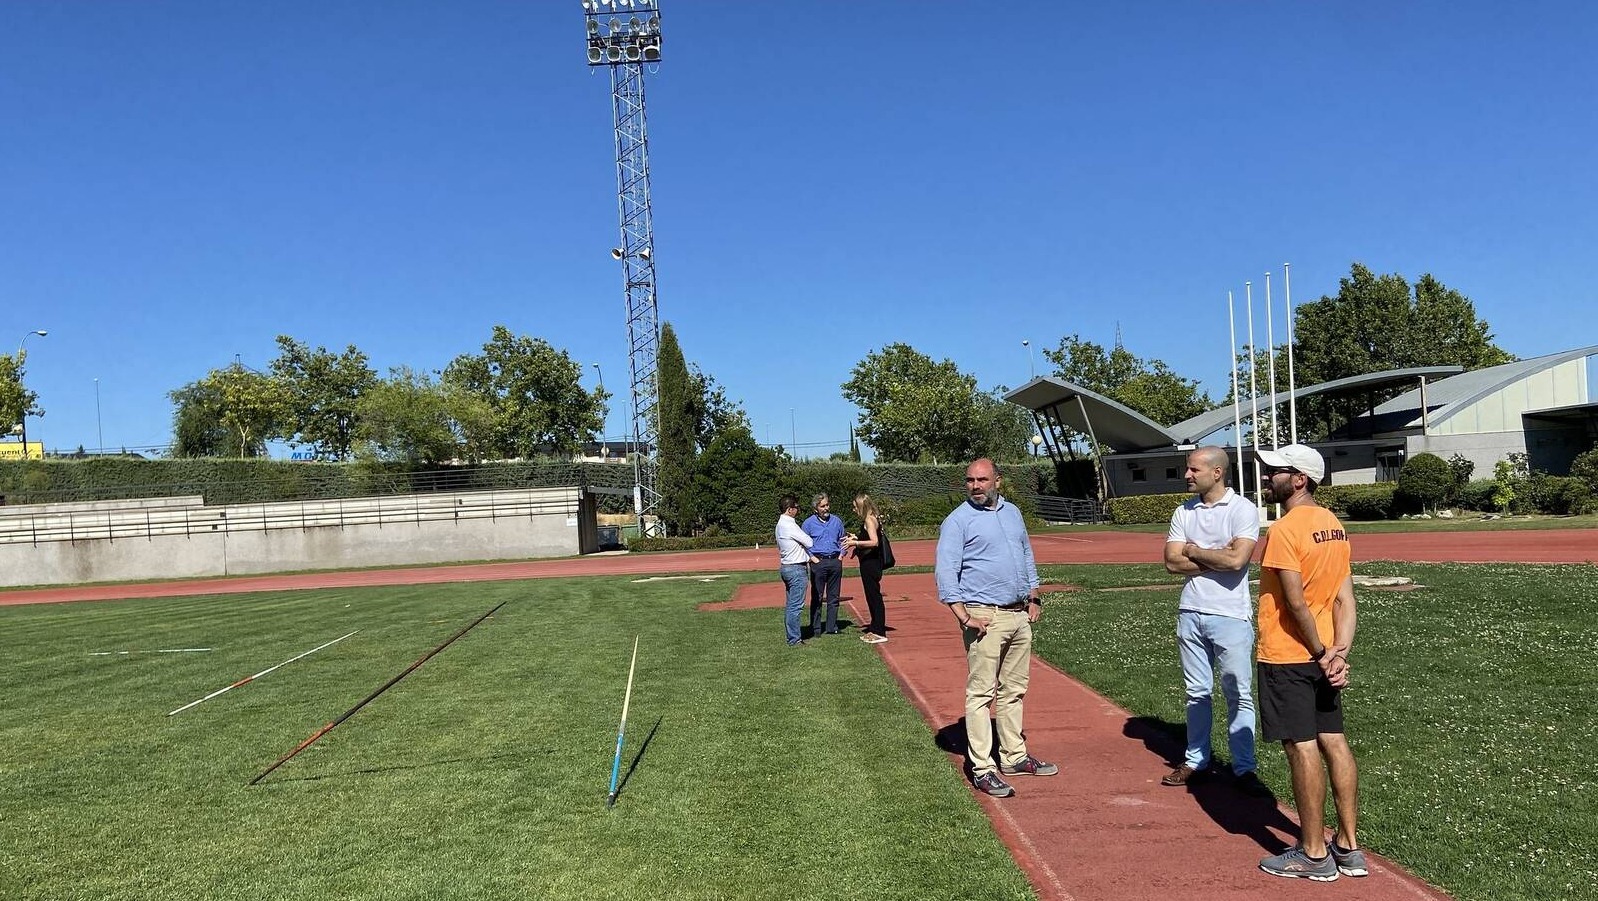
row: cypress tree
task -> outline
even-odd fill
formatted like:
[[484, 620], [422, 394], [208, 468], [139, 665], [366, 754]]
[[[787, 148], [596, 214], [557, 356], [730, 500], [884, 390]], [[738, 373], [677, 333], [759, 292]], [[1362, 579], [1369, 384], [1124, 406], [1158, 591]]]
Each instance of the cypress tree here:
[[667, 530], [671, 535], [691, 535], [697, 518], [692, 502], [693, 471], [696, 453], [695, 433], [701, 404], [679, 343], [671, 324], [662, 325], [657, 359], [658, 415], [658, 482]]

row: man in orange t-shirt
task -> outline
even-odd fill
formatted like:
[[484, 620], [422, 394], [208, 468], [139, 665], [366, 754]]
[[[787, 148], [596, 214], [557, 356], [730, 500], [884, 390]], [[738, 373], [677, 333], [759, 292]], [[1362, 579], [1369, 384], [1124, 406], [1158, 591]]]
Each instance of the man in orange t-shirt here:
[[[1259, 707], [1263, 740], [1282, 742], [1290, 768], [1301, 833], [1300, 845], [1261, 861], [1260, 868], [1273, 875], [1331, 882], [1341, 875], [1366, 876], [1369, 870], [1357, 840], [1357, 768], [1344, 733], [1341, 692], [1348, 683], [1348, 657], [1355, 632], [1356, 616], [1347, 533], [1335, 515], [1315, 501], [1314, 492], [1327, 475], [1323, 457], [1308, 445], [1292, 444], [1275, 451], [1257, 451], [1267, 502], [1282, 504], [1286, 511], [1270, 528], [1263, 544], [1258, 610], [1258, 669]], [[1339, 827], [1332, 842], [1325, 840], [1326, 771], [1330, 771]]]

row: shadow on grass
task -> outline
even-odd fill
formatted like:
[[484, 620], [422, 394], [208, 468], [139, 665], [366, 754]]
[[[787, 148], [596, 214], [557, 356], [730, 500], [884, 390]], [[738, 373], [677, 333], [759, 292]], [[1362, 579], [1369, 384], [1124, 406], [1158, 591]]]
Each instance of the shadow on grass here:
[[[523, 759], [526, 755], [503, 752], [489, 755], [450, 758], [411, 764], [399, 764], [301, 776], [276, 778], [268, 781], [278, 783], [315, 782], [330, 779], [419, 770], [435, 767], [502, 760]], [[543, 753], [554, 753], [547, 750]]]
[[967, 737], [965, 716], [956, 721], [939, 728], [935, 734], [934, 739], [936, 746], [946, 753], [959, 756], [961, 773], [969, 779], [972, 771], [968, 752], [969, 748]]
[[[1255, 797], [1240, 791], [1228, 769], [1221, 772], [1212, 771], [1206, 778], [1191, 783], [1184, 788], [1211, 819], [1229, 833], [1248, 836], [1270, 854], [1282, 853], [1290, 845], [1281, 835], [1298, 836], [1298, 826], [1283, 813], [1274, 794]], [[1142, 741], [1148, 750], [1162, 759], [1166, 766], [1173, 768], [1181, 765], [1184, 759], [1186, 740], [1186, 723], [1174, 723], [1149, 715], [1128, 718], [1123, 728], [1123, 735]], [[1182, 790], [1170, 786], [1166, 791]]]
[[614, 797], [611, 801], [612, 806], [621, 796], [630, 779], [648, 748], [663, 721], [663, 717], [659, 717], [656, 721], [635, 754], [625, 773], [618, 783]]

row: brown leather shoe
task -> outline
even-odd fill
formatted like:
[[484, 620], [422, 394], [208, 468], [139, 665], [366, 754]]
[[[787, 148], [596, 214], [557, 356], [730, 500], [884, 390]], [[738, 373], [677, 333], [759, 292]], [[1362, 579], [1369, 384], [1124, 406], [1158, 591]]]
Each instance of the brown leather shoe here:
[[1205, 776], [1204, 771], [1198, 770], [1188, 765], [1184, 764], [1172, 771], [1161, 779], [1161, 784], [1167, 786], [1184, 786], [1198, 782]]

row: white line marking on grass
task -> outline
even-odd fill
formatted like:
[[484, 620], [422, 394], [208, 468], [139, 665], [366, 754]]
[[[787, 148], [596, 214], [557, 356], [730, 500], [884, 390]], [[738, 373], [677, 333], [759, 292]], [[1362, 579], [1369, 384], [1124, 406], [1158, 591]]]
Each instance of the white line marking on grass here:
[[727, 577], [727, 574], [716, 574], [714, 575], [688, 575], [666, 576], [653, 576], [645, 578], [631, 580], [633, 584], [665, 581], [694, 580], [704, 582], [709, 582]]
[[345, 635], [307, 651], [253, 675], [247, 677], [171, 711], [166, 715], [171, 716], [218, 696], [232, 689], [246, 684], [275, 670], [343, 640], [355, 634], [361, 630], [355, 630]]
[[200, 652], [211, 652], [213, 648], [177, 648], [173, 649], [139, 650], [128, 650], [104, 652], [89, 652], [90, 656], [128, 655], [142, 653], [177, 653]]

